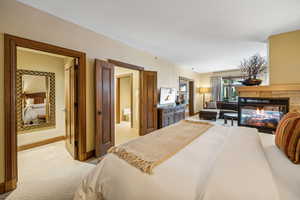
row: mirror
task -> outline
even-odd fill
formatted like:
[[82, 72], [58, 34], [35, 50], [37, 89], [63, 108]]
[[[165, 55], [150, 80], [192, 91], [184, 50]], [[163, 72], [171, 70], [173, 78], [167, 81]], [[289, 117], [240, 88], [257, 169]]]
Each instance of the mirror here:
[[44, 72], [25, 70], [17, 70], [17, 99], [18, 131], [22, 131], [34, 129], [38, 128], [51, 127], [55, 127], [55, 74], [50, 72]]

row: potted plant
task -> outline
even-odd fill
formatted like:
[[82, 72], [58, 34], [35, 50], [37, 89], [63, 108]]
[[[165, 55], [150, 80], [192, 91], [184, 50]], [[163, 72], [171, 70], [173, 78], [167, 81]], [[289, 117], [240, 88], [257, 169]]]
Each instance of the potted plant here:
[[246, 79], [243, 81], [242, 82], [244, 85], [249, 86], [260, 85], [262, 82], [262, 80], [258, 79], [257, 78], [258, 75], [264, 72], [267, 68], [267, 63], [266, 59], [258, 54], [255, 54], [248, 59], [244, 59], [241, 63], [240, 68], [241, 72], [245, 74], [246, 75]]

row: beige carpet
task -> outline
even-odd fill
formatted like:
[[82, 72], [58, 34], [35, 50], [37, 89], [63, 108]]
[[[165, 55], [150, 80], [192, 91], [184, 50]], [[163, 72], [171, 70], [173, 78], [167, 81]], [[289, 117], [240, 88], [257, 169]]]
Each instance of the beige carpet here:
[[19, 177], [18, 188], [9, 194], [1, 195], [0, 199], [15, 200], [71, 200], [75, 191], [83, 177], [96, 166], [89, 163], [74, 161], [67, 151], [66, 152], [64, 141], [60, 142], [58, 142], [24, 151], [18, 153]]
[[116, 124], [115, 129], [115, 144], [117, 145], [122, 144], [132, 139], [139, 137], [139, 130], [135, 128], [131, 128], [130, 124], [131, 123], [122, 121], [120, 124]]

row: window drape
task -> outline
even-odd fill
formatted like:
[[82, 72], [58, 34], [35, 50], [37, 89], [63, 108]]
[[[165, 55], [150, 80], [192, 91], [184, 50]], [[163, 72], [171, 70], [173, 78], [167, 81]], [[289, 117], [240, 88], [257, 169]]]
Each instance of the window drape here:
[[221, 101], [222, 99], [222, 78], [221, 76], [217, 76], [215, 77], [211, 77], [211, 97], [212, 101]]

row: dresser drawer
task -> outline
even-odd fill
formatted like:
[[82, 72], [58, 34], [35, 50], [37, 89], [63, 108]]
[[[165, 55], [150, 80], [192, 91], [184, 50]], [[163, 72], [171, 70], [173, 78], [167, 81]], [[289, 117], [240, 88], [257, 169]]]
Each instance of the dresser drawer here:
[[159, 128], [162, 128], [168, 126], [177, 122], [183, 119], [184, 119], [185, 115], [185, 106], [180, 106], [182, 105], [174, 107], [159, 108], [158, 113], [158, 124]]

